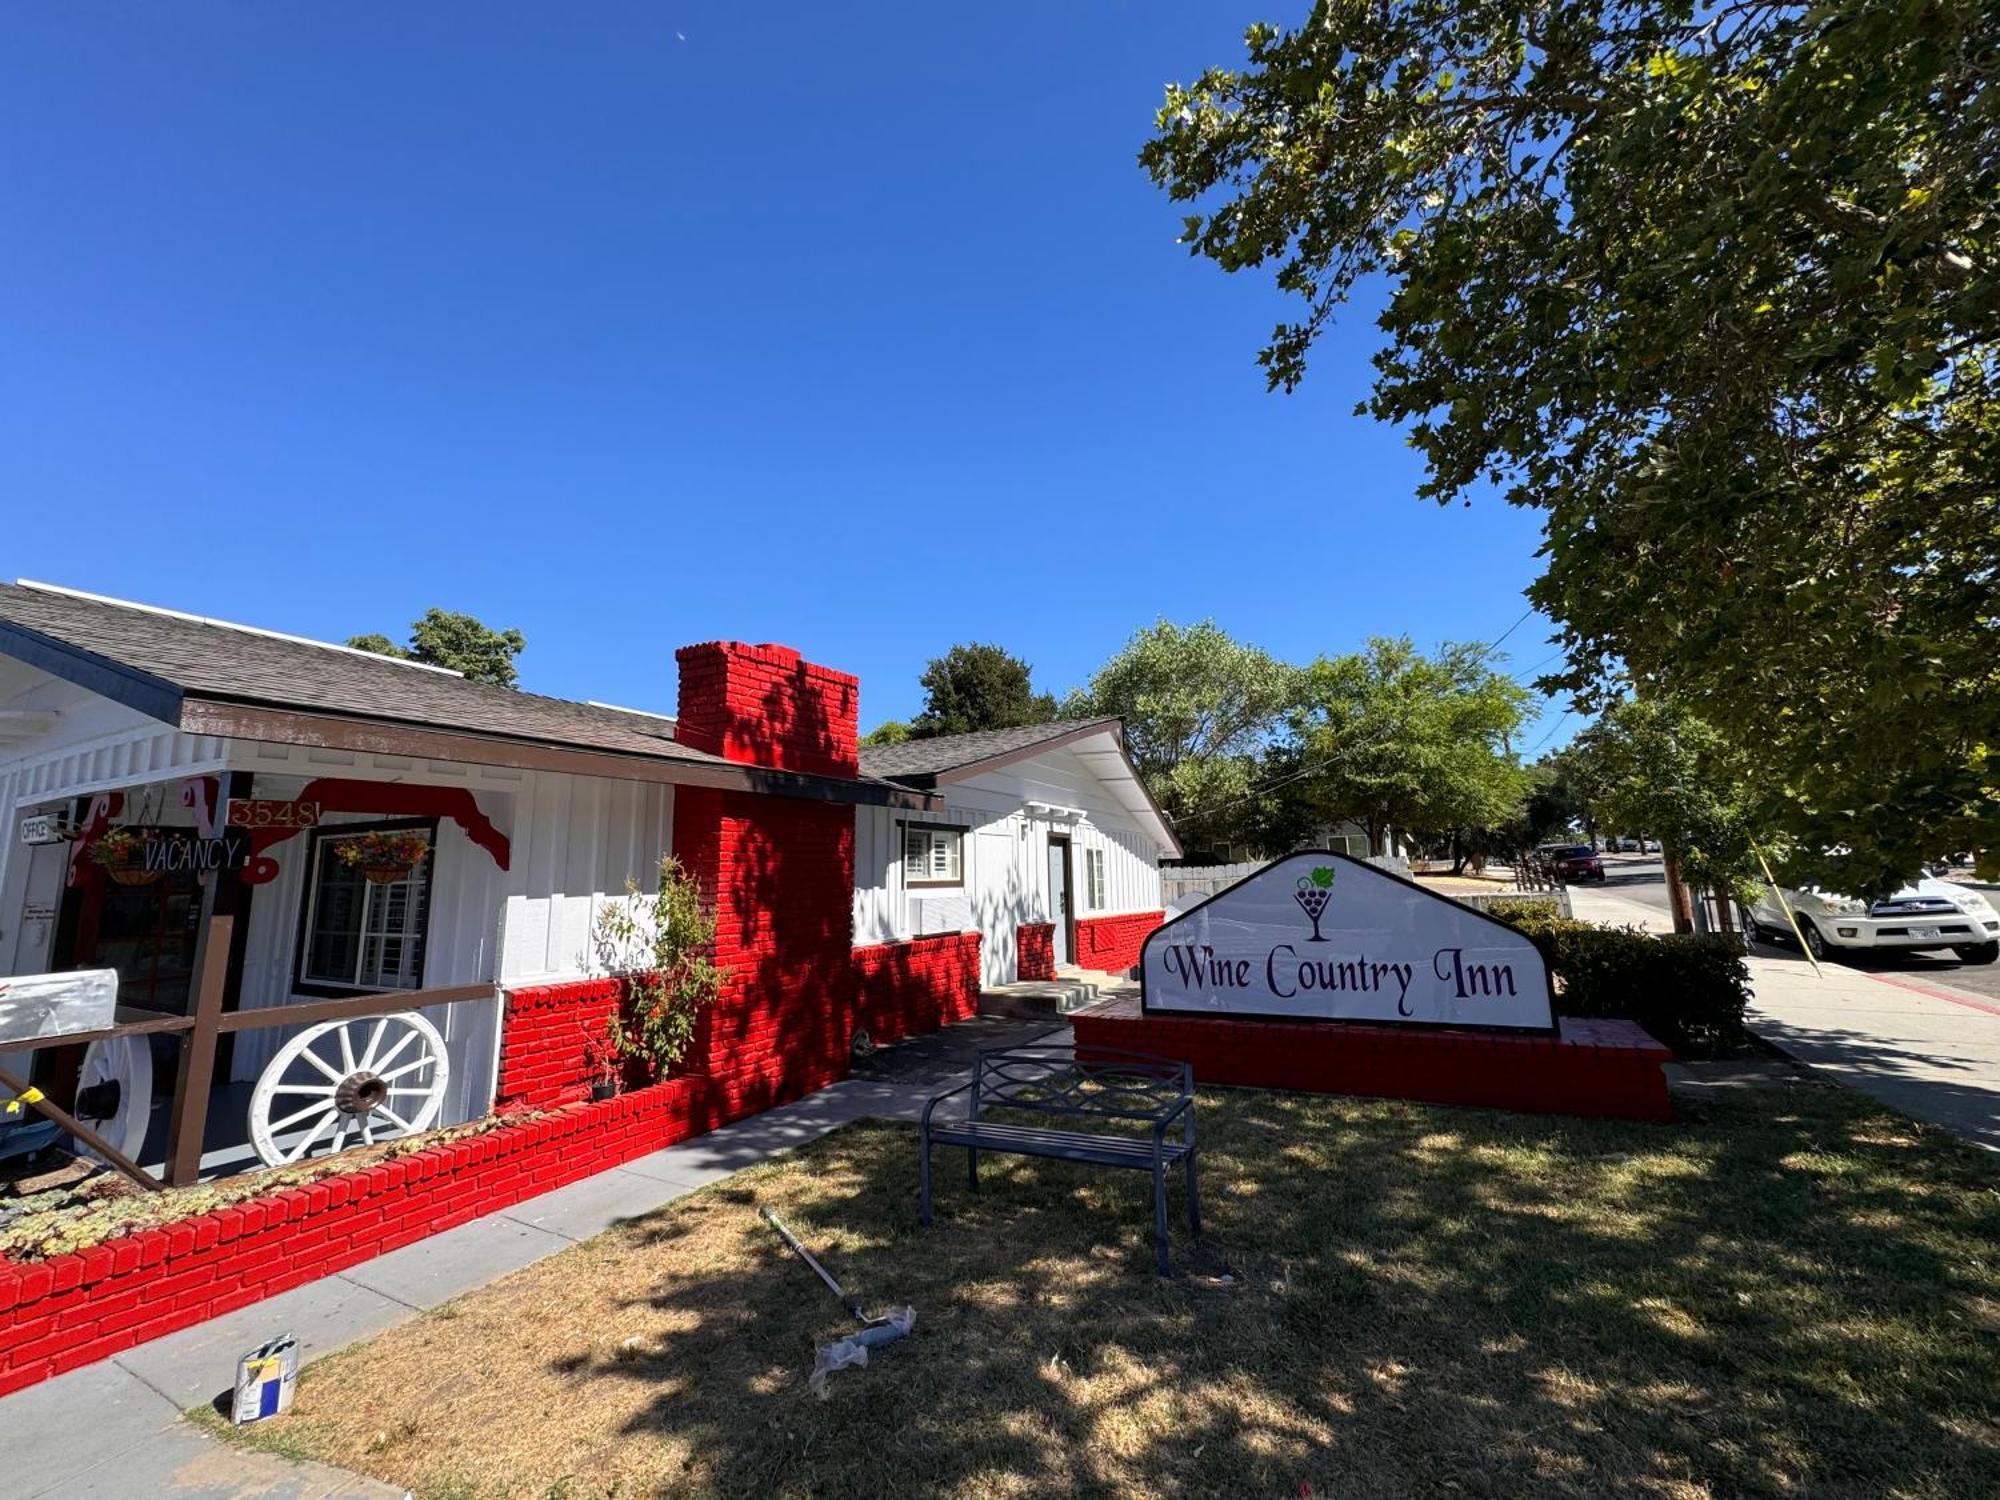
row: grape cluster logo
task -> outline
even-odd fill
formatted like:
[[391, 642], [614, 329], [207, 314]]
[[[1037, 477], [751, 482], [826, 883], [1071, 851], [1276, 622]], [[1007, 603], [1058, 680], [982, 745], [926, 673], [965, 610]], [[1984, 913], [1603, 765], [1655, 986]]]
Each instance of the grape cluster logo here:
[[1318, 866], [1297, 880], [1294, 899], [1309, 918], [1312, 925], [1311, 942], [1326, 942], [1320, 931], [1320, 920], [1331, 898], [1336, 872], [1333, 866]]

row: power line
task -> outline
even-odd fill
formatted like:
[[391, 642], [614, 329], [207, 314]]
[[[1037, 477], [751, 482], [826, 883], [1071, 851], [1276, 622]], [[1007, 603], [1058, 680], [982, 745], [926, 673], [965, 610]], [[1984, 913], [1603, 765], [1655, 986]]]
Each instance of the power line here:
[[1527, 610], [1496, 639], [1487, 646], [1489, 650], [1497, 649], [1534, 611], [1533, 605]]
[[1532, 754], [1535, 750], [1539, 750], [1573, 714], [1574, 710], [1566, 710], [1564, 714], [1558, 718], [1547, 733], [1532, 747], [1528, 753]]

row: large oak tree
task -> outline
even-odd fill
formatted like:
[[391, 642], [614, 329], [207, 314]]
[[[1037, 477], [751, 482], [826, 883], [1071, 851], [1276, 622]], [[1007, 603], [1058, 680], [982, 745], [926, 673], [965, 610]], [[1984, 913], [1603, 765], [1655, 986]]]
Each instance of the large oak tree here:
[[1594, 708], [1627, 684], [1715, 726], [1743, 764], [1762, 826], [1784, 830], [1827, 882], [1854, 891], [1888, 888], [1925, 860], [1972, 846], [2000, 850], [2000, 530], [1994, 502], [2000, 471], [2000, 97], [1995, 86], [2000, 17], [1990, 0], [1835, 0], [1825, 5], [1523, 0], [1322, 0], [1298, 28], [1252, 27], [1247, 64], [1171, 88], [1141, 161], [1171, 195], [1192, 205], [1185, 241], [1228, 271], [1265, 267], [1302, 306], [1261, 355], [1273, 386], [1295, 386], [1317, 335], [1364, 277], [1388, 281], [1370, 413], [1407, 426], [1428, 467], [1423, 495], [1449, 503], [1491, 486], [1545, 515], [1547, 568], [1531, 597], [1561, 624], [1571, 669], [1553, 682]]

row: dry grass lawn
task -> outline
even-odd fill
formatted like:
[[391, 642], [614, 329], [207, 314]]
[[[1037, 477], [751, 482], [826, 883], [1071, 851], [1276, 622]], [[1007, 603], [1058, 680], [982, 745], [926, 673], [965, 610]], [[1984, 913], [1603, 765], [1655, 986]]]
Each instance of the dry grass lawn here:
[[[995, 1159], [975, 1200], [954, 1155], [942, 1152], [939, 1226], [916, 1226], [914, 1133], [906, 1126], [860, 1125], [517, 1274], [308, 1370], [293, 1415], [252, 1429], [247, 1439], [366, 1471], [431, 1498], [664, 1495], [2000, 1496], [2000, 1163], [1831, 1086], [1747, 1090], [1674, 1127], [1586, 1123], [1348, 1099], [1211, 1091], [1200, 1099], [1211, 1244], [1201, 1264], [1236, 1276], [1153, 1277], [1142, 1176]], [[813, 1343], [842, 1331], [840, 1310], [755, 1215], [764, 1203], [780, 1211], [867, 1303], [914, 1302], [917, 1331], [812, 1399], [806, 1388]]]

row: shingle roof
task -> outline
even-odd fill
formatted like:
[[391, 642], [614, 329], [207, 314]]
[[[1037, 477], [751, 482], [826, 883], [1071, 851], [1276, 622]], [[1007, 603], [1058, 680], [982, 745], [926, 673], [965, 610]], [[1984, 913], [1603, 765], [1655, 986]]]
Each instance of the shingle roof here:
[[917, 785], [948, 772], [1030, 750], [1047, 742], [1069, 738], [1083, 731], [1120, 724], [1116, 717], [1062, 721], [903, 741], [895, 744], [860, 748], [860, 765], [865, 775]]
[[492, 686], [371, 654], [123, 603], [30, 586], [0, 585], [0, 628], [9, 623], [194, 697], [380, 720], [558, 745], [713, 764], [726, 762], [674, 741], [672, 723], [640, 714]]

